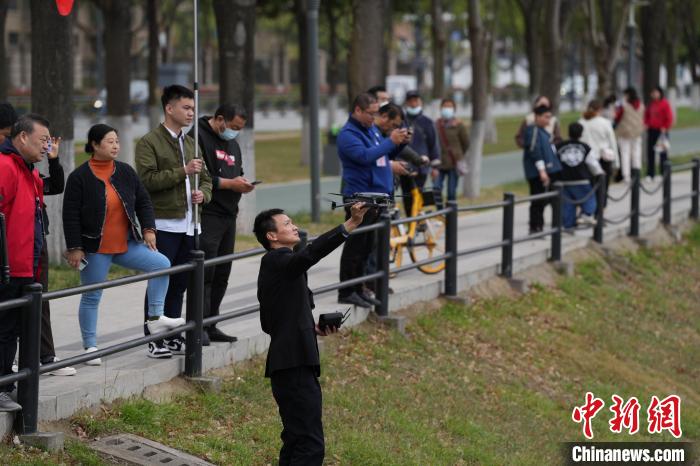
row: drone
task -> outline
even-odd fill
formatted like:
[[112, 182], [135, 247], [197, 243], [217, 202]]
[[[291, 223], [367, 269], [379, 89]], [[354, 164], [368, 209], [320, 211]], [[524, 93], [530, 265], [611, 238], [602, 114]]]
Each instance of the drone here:
[[[360, 193], [355, 193], [348, 198], [346, 202], [340, 203], [331, 200], [331, 206], [332, 210], [354, 205], [355, 203], [362, 202], [371, 208], [382, 209], [388, 209], [394, 206], [394, 201], [391, 195], [385, 193], [369, 192], [358, 192]], [[344, 195], [337, 193], [330, 193], [328, 194], [341, 197]]]

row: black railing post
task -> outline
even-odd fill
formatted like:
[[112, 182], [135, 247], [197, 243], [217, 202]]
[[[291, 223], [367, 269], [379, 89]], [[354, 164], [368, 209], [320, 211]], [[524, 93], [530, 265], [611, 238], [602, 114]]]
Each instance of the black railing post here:
[[666, 160], [663, 165], [663, 210], [662, 223], [665, 225], [671, 225], [671, 206], [672, 208], [671, 199], [671, 165], [670, 161]]
[[598, 189], [596, 195], [597, 200], [596, 221], [594, 228], [594, 241], [600, 244], [603, 242], [604, 214], [604, 210], [606, 202], [607, 191], [606, 187], [607, 185], [606, 174], [601, 174], [598, 178]]
[[700, 217], [700, 158], [693, 158], [692, 179], [692, 184], [691, 188], [693, 193], [691, 200], [691, 208], [690, 217], [696, 220]]
[[190, 274], [189, 283], [187, 291], [187, 302], [186, 317], [188, 322], [192, 321], [196, 324], [194, 328], [186, 332], [185, 363], [185, 375], [189, 377], [197, 377], [202, 375], [202, 344], [203, 322], [204, 290], [204, 263], [205, 255], [203, 251], [199, 250], [194, 250], [190, 252], [191, 260], [195, 265], [195, 269]]
[[503, 208], [502, 239], [503, 243], [502, 248], [501, 271], [501, 275], [507, 278], [512, 278], [513, 254], [514, 224], [515, 196], [512, 192], [506, 192], [504, 195], [504, 200], [506, 203]]
[[450, 209], [446, 216], [446, 227], [445, 248], [446, 252], [451, 254], [451, 258], [446, 259], [444, 293], [447, 296], [456, 296], [458, 292], [457, 279], [458, 270], [457, 272], [458, 230], [458, 205], [456, 201], [448, 201], [446, 206]]
[[18, 369], [29, 369], [29, 377], [18, 382], [17, 401], [22, 407], [17, 423], [19, 432], [23, 434], [31, 434], [37, 432], [39, 389], [40, 328], [42, 301], [42, 286], [38, 282], [25, 287], [25, 292], [32, 297], [24, 311], [18, 309], [10, 312], [21, 312], [21, 331], [19, 343], [19, 354]]
[[556, 230], [551, 234], [551, 254], [550, 261], [561, 261], [561, 242], [562, 220], [563, 196], [563, 187], [560, 183], [555, 183], [554, 187], [557, 192], [557, 196], [552, 199], [552, 228]]
[[388, 212], [383, 211], [380, 216], [379, 222], [382, 223], [382, 227], [377, 232], [377, 246], [376, 253], [377, 271], [383, 272], [381, 277], [375, 280], [375, 292], [376, 298], [382, 303], [378, 306], [375, 306], [375, 313], [379, 316], [389, 316], [389, 308], [388, 304], [389, 296], [389, 278], [390, 256], [391, 217]]
[[631, 176], [631, 195], [630, 218], [630, 230], [629, 235], [632, 237], [638, 237], [639, 235], [640, 201], [640, 177], [641, 179], [640, 169], [632, 169]]

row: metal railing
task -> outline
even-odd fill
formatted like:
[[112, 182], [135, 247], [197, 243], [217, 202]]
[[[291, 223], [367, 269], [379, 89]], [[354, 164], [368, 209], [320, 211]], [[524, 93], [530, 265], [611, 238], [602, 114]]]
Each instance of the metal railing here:
[[[266, 250], [260, 248], [205, 260], [203, 251], [192, 251], [190, 262], [160, 270], [98, 283], [44, 293], [40, 284], [28, 285], [22, 297], [0, 303], [0, 310], [22, 308], [18, 372], [0, 377], [0, 385], [18, 382], [18, 401], [22, 408], [16, 425], [20, 433], [36, 433], [40, 381], [39, 375], [96, 358], [116, 354], [157, 340], [186, 332], [185, 375], [192, 377], [202, 375], [202, 333], [205, 326], [259, 312], [259, 305], [254, 303], [217, 316], [203, 318], [204, 272], [205, 268], [263, 254]], [[583, 201], [566, 199], [561, 184], [554, 191], [516, 198], [513, 193], [505, 192], [503, 201], [461, 207], [454, 201], [448, 201], [447, 207], [415, 217], [393, 220], [388, 212], [382, 212], [378, 222], [355, 229], [351, 235], [374, 233], [377, 239], [376, 257], [377, 271], [357, 278], [316, 288], [313, 292], [319, 295], [374, 279], [376, 297], [382, 304], [374, 308], [377, 315], [386, 317], [389, 313], [389, 282], [391, 274], [415, 269], [424, 265], [444, 261], [444, 295], [456, 296], [458, 292], [458, 258], [497, 249], [501, 250], [501, 276], [512, 278], [514, 248], [516, 244], [542, 237], [551, 236], [550, 261], [561, 260], [562, 224], [561, 212], [564, 201], [578, 203]], [[118, 343], [88, 354], [82, 354], [44, 365], [39, 365], [40, 322], [42, 302], [76, 295], [95, 290], [111, 288], [143, 281], [159, 276], [176, 274], [191, 271], [186, 303], [186, 324], [175, 329]], [[390, 265], [392, 226], [415, 221], [419, 222], [445, 215], [445, 253], [392, 269]], [[698, 219], [700, 200], [700, 158], [689, 163], [673, 166], [668, 162], [663, 165], [663, 181], [662, 222], [667, 225], [671, 224], [671, 206], [673, 202], [691, 199], [690, 218]], [[458, 215], [461, 213], [501, 208], [503, 213], [501, 241], [460, 250], [458, 242]], [[515, 205], [536, 200], [552, 202], [552, 228], [522, 237], [515, 237], [514, 219]], [[623, 195], [613, 199], [618, 202], [631, 193], [629, 236], [639, 236], [639, 220], [644, 214], [640, 209], [640, 193], [642, 189], [639, 170], [634, 170], [630, 189]], [[692, 169], [691, 193], [672, 197], [672, 172]], [[598, 212], [593, 236], [595, 241], [602, 242], [604, 223], [614, 223], [604, 218], [602, 207]], [[599, 205], [603, 205], [606, 193], [604, 178], [594, 186]]]

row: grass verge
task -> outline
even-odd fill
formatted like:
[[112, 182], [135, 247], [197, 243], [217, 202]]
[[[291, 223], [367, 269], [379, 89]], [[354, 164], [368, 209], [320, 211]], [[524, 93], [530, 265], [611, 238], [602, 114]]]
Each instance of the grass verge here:
[[[408, 327], [408, 337], [366, 323], [329, 339], [323, 361], [324, 416], [328, 464], [396, 465], [441, 464], [532, 465], [561, 464], [560, 442], [583, 440], [581, 426], [571, 421], [572, 407], [582, 404], [587, 390], [606, 401], [605, 409], [592, 421], [596, 441], [672, 441], [670, 434], [646, 434], [646, 411], [651, 396], [679, 395], [682, 399], [683, 441], [692, 441], [700, 438], [700, 308], [694, 304], [700, 299], [700, 227], [693, 228], [684, 244], [590, 259], [577, 265], [575, 277], [560, 278], [555, 288], [536, 287], [526, 296], [482, 299], [469, 306], [424, 304]], [[224, 386], [221, 394], [191, 393], [160, 405], [140, 399], [115, 403], [96, 414], [83, 413], [71, 419], [72, 430], [85, 440], [121, 431], [136, 433], [221, 464], [268, 464], [276, 462], [281, 427], [267, 381], [263, 377], [263, 357], [223, 370]], [[0, 448], [0, 461], [4, 464], [99, 464], [80, 442], [72, 441], [64, 454], [50, 455], [5, 446]], [[611, 394], [640, 399], [640, 434], [612, 434], [607, 427]]]

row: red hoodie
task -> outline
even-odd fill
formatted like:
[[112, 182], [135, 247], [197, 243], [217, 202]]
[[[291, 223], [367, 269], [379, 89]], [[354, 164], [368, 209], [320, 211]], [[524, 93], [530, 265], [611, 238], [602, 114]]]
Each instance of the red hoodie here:
[[31, 170], [19, 154], [12, 152], [12, 148], [5, 144], [0, 155], [0, 194], [3, 198], [0, 202], [0, 210], [6, 217], [7, 236], [10, 271], [11, 277], [38, 278], [40, 271], [34, 272], [35, 218], [37, 205], [36, 198], [43, 204], [43, 183], [36, 168]]
[[672, 126], [673, 120], [673, 115], [671, 107], [666, 99], [663, 98], [658, 100], [651, 100], [645, 111], [644, 122], [648, 128], [660, 130], [667, 130]]

